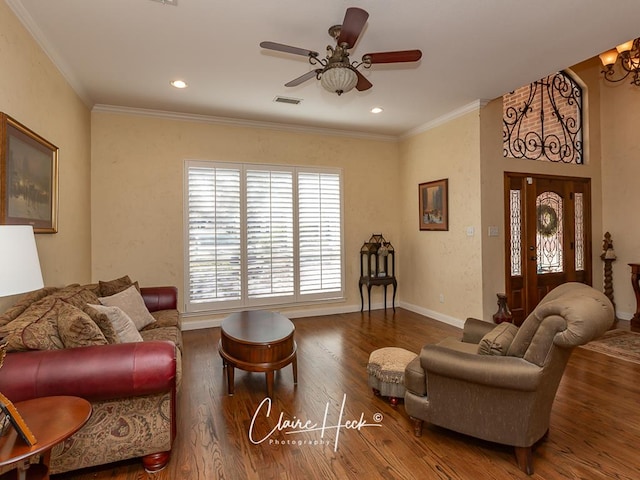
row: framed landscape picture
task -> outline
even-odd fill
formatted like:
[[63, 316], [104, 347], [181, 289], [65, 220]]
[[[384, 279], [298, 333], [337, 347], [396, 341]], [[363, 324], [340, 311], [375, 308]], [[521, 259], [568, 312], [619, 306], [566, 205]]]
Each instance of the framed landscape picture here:
[[447, 231], [449, 226], [448, 209], [448, 179], [438, 180], [419, 184], [419, 225], [421, 230]]
[[58, 148], [37, 134], [4, 113], [0, 113], [0, 224], [10, 225], [32, 225], [35, 233], [57, 233], [58, 187]]

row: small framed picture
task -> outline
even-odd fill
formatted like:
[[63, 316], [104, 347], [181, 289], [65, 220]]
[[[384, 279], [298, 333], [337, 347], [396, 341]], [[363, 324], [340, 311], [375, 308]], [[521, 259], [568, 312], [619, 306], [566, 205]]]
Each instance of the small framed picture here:
[[419, 224], [420, 230], [445, 231], [449, 230], [448, 203], [448, 179], [438, 180], [419, 184]]
[[58, 196], [58, 148], [37, 134], [4, 113], [0, 113], [0, 224], [9, 225], [32, 225], [35, 233], [57, 233]]

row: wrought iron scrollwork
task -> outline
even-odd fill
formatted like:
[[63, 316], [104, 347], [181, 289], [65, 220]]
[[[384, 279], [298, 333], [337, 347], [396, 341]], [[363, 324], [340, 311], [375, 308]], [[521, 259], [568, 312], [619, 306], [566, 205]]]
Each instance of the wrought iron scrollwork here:
[[503, 119], [503, 153], [505, 157], [579, 164], [583, 164], [582, 117], [582, 91], [578, 84], [563, 72], [559, 72], [530, 84], [527, 99], [520, 105], [505, 107]]

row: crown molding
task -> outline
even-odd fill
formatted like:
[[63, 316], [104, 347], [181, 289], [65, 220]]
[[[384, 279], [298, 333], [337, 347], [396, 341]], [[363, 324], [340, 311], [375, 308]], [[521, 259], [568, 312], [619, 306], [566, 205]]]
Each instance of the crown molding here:
[[67, 82], [80, 98], [87, 107], [91, 108], [93, 103], [90, 98], [86, 90], [73, 74], [71, 70], [61, 57], [48, 41], [46, 37], [29, 14], [22, 4], [21, 0], [5, 0], [9, 7], [49, 59]]
[[410, 130], [399, 137], [400, 141], [427, 131], [449, 122], [468, 113], [479, 110], [490, 102], [491, 100], [480, 99], [472, 102], [448, 113], [422, 125]]
[[296, 125], [271, 122], [255, 121], [225, 117], [221, 117], [197, 114], [191, 114], [167, 111], [109, 105], [97, 104], [92, 107], [92, 112], [130, 115], [165, 119], [192, 122], [253, 128], [266, 129], [299, 133], [345, 137], [388, 142], [398, 142], [398, 136], [367, 133], [363, 132]]

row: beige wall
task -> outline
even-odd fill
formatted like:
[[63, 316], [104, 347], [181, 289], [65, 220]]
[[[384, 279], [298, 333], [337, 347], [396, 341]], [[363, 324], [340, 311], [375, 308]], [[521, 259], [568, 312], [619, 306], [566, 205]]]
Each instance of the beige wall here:
[[[322, 309], [348, 310], [360, 305], [358, 289], [360, 246], [375, 232], [381, 232], [395, 245], [398, 241], [400, 200], [398, 196], [399, 180], [397, 165], [398, 145], [393, 142], [213, 124], [108, 112], [93, 112], [92, 117], [92, 271], [94, 280], [108, 279], [127, 274], [144, 285], [171, 284], [183, 289], [183, 177], [184, 161], [190, 159], [258, 163], [341, 167], [344, 175], [346, 302], [334, 305], [323, 303]], [[377, 289], [372, 293], [374, 305], [380, 302], [382, 292]]]
[[619, 318], [630, 319], [636, 310], [636, 303], [631, 284], [629, 263], [640, 263], [640, 190], [637, 183], [640, 178], [640, 144], [639, 140], [640, 117], [640, 88], [631, 85], [628, 79], [622, 84], [613, 86], [604, 84], [601, 88], [603, 178], [603, 230], [611, 233], [617, 259], [613, 264], [614, 299]]
[[[0, 110], [14, 118], [59, 147], [59, 232], [55, 234], [38, 234], [36, 238], [45, 285], [63, 285], [68, 283], [90, 281], [90, 193], [89, 189], [90, 167], [90, 112], [12, 12], [5, 2], [0, 2], [0, 62], [2, 74], [0, 78]], [[14, 299], [0, 299], [0, 311], [10, 303]]]
[[[614, 88], [601, 88], [600, 68], [595, 58], [573, 68], [588, 87], [586, 166], [574, 166], [502, 159], [501, 122], [501, 100], [496, 100], [478, 110], [396, 143], [377, 140], [224, 125], [99, 111], [91, 114], [4, 2], [0, 2], [0, 63], [9, 75], [0, 76], [0, 108], [60, 147], [60, 195], [59, 234], [36, 236], [46, 285], [52, 285], [112, 278], [127, 273], [144, 285], [174, 284], [183, 289], [182, 193], [183, 161], [189, 159], [333, 166], [344, 169], [346, 302], [321, 307], [330, 312], [358, 308], [359, 247], [373, 233], [382, 232], [396, 247], [398, 254], [399, 301], [406, 307], [456, 324], [469, 315], [489, 317], [496, 309], [495, 293], [504, 291], [504, 245], [503, 172], [510, 171], [592, 177], [594, 286], [602, 286], [602, 272], [599, 254], [604, 231], [612, 232], [618, 258], [614, 266], [614, 286], [620, 316], [630, 316], [635, 310], [627, 263], [638, 260], [639, 227], [634, 215], [640, 194], [634, 189], [640, 148], [635, 138], [640, 90], [627, 84]], [[417, 226], [417, 184], [448, 177], [449, 181], [450, 228], [448, 232], [420, 232]], [[374, 289], [373, 306], [381, 306], [382, 289]], [[499, 237], [488, 237], [488, 226], [499, 226]], [[466, 235], [469, 227], [475, 229], [472, 236]]]
[[[481, 208], [479, 200], [481, 191], [480, 174], [480, 120], [478, 110], [401, 141], [401, 241], [399, 245], [399, 255], [402, 279], [399, 289], [403, 306], [417, 312], [454, 324], [461, 325], [461, 320], [469, 316], [479, 316], [482, 312], [482, 239], [480, 233]], [[418, 184], [448, 178], [449, 194], [449, 231], [420, 231], [418, 220]], [[468, 228], [475, 229], [472, 237], [467, 234]]]
[[[599, 66], [593, 61], [575, 66], [573, 70], [585, 87], [585, 115], [586, 119], [585, 136], [589, 141], [585, 143], [585, 165], [570, 165], [504, 158], [502, 150], [502, 98], [492, 101], [482, 109], [481, 116], [482, 223], [483, 247], [482, 255], [483, 271], [483, 310], [484, 318], [489, 318], [497, 309], [496, 293], [505, 292], [504, 180], [504, 172], [524, 172], [528, 173], [591, 178], [593, 265], [593, 286], [600, 289], [602, 285], [602, 263], [599, 257], [603, 237], [602, 222], [602, 199], [599, 82]], [[499, 226], [499, 237], [488, 237], [488, 226]]]

